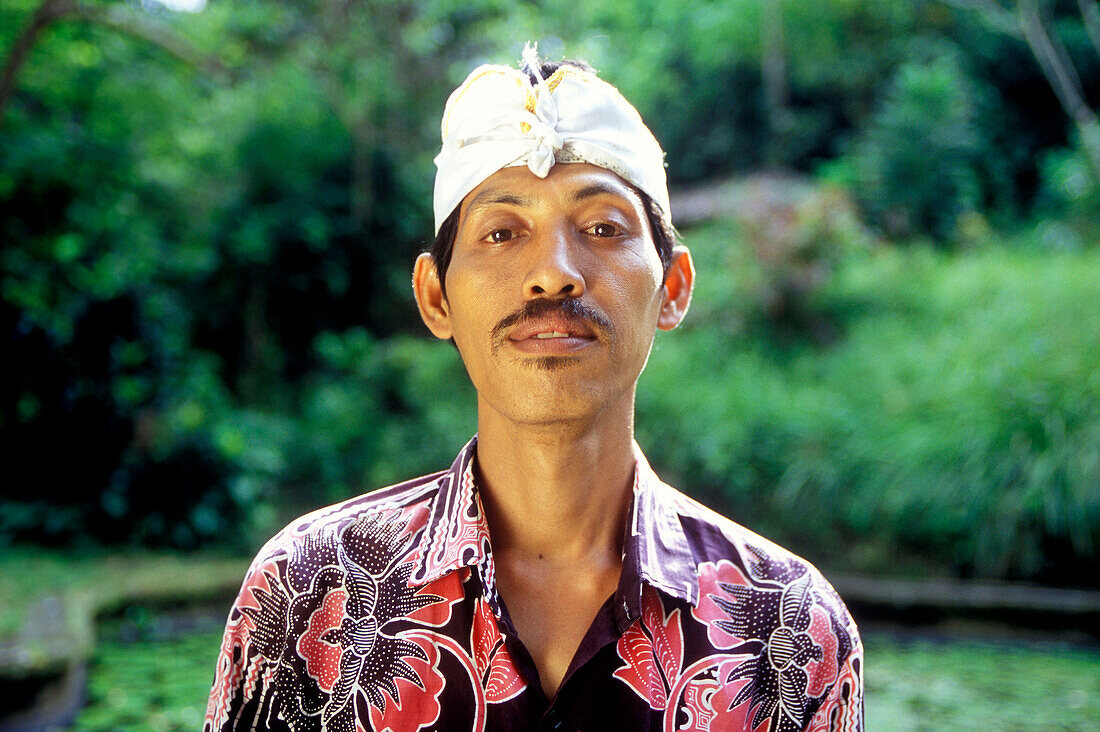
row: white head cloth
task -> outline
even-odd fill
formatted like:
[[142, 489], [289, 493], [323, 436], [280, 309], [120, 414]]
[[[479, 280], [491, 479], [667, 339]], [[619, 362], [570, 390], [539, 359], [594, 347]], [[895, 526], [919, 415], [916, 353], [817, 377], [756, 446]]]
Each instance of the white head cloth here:
[[636, 111], [614, 87], [588, 72], [565, 64], [544, 81], [533, 48], [526, 47], [523, 56], [538, 78], [534, 86], [525, 72], [503, 66], [485, 65], [474, 70], [448, 98], [441, 126], [442, 150], [435, 159], [437, 170], [434, 193], [435, 232], [469, 192], [503, 167], [526, 165], [537, 176], [546, 177], [555, 162], [568, 163], [584, 162], [608, 169], [649, 195], [660, 207], [667, 222], [671, 223], [663, 151]]

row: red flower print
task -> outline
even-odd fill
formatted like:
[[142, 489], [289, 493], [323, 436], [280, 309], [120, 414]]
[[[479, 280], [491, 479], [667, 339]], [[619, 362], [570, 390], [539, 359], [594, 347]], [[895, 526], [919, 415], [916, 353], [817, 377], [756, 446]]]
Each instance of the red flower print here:
[[830, 685], [835, 681], [838, 669], [837, 659], [838, 639], [832, 630], [829, 618], [822, 608], [815, 606], [810, 610], [811, 620], [810, 625], [805, 632], [815, 644], [821, 648], [821, 659], [812, 658], [803, 666], [808, 676], [806, 692], [811, 697], [821, 696]]
[[838, 732], [850, 730], [862, 730], [862, 687], [860, 680], [863, 658], [862, 647], [858, 644], [840, 669], [831, 692], [813, 718], [806, 732]]
[[[663, 718], [663, 732], [721, 732], [750, 729], [746, 723], [750, 712], [749, 703], [735, 704], [730, 703], [751, 681], [747, 679], [735, 679], [731, 682], [727, 681], [731, 672], [752, 657], [748, 655], [717, 654], [695, 661], [684, 670], [669, 696], [670, 701]], [[753, 732], [762, 732], [760, 728]]]
[[206, 721], [213, 728], [224, 723], [228, 712], [228, 704], [235, 680], [241, 679], [247, 693], [254, 693], [258, 683], [260, 666], [257, 660], [249, 661], [250, 653], [269, 662], [278, 660], [287, 632], [286, 614], [289, 601], [281, 581], [281, 565], [276, 562], [269, 562], [251, 570], [238, 595], [234, 613], [238, 616], [229, 620], [216, 667], [214, 687], [208, 705]]
[[416, 589], [416, 595], [433, 599], [430, 603], [411, 611], [407, 616], [407, 620], [432, 627], [442, 627], [451, 620], [453, 605], [463, 600], [465, 596], [464, 584], [470, 575], [470, 568], [465, 567], [449, 573], [429, 584], [418, 588], [410, 584], [410, 589]]
[[[728, 730], [743, 729], [747, 727], [751, 706], [751, 699], [737, 701], [744, 688], [750, 684], [749, 679], [735, 679], [721, 684], [711, 699], [713, 718], [708, 729], [715, 730]], [[743, 662], [743, 657], [733, 656], [719, 664], [717, 678], [724, 680], [734, 676], [734, 672]], [[762, 732], [770, 727], [770, 718], [754, 730]]]
[[212, 693], [209, 699], [205, 717], [206, 728], [210, 729], [215, 728], [225, 721], [234, 680], [243, 677], [243, 670], [247, 657], [244, 652], [241, 637], [241, 625], [244, 621], [239, 619], [228, 627], [223, 637], [217, 661]]
[[742, 679], [751, 680], [728, 702], [727, 711], [751, 701], [753, 730], [770, 721], [769, 729], [785, 732], [801, 729], [803, 720], [812, 712], [836, 677], [839, 642], [809, 571], [786, 575], [781, 579], [749, 579], [730, 562], [700, 565], [700, 603], [692, 615], [708, 624], [708, 636], [715, 645], [729, 648], [739, 642], [744, 649], [754, 648], [757, 652], [737, 667], [728, 670], [718, 681], [725, 686]]
[[708, 627], [708, 639], [715, 648], [731, 648], [744, 642], [747, 637], [753, 637], [730, 624], [731, 615], [730, 608], [746, 601], [752, 590], [752, 584], [739, 568], [728, 561], [722, 560], [716, 564], [710, 562], [699, 565], [699, 604], [692, 611], [693, 616]]
[[397, 624], [422, 613], [421, 622], [446, 623], [451, 614], [452, 599], [432, 593], [436, 586], [452, 595], [458, 578], [421, 587], [409, 583], [415, 561], [394, 561], [391, 557], [406, 557], [408, 548], [416, 539], [408, 533], [404, 518], [417, 513], [394, 510], [367, 514], [344, 526], [332, 543], [315, 541], [310, 551], [293, 553], [287, 576], [308, 576], [311, 582], [288, 604], [292, 646], [280, 663], [291, 665], [295, 673], [282, 676], [290, 682], [277, 694], [278, 712], [291, 728], [351, 732], [367, 716], [396, 719], [389, 708], [402, 709], [403, 730], [429, 724], [438, 716], [438, 695], [444, 684], [436, 667], [438, 649], [406, 636]]
[[306, 631], [298, 641], [296, 652], [305, 660], [306, 673], [317, 682], [320, 689], [327, 693], [331, 693], [340, 671], [340, 661], [344, 651], [340, 645], [325, 640], [324, 635], [330, 631], [339, 629], [346, 614], [346, 606], [347, 592], [341, 587], [328, 593], [320, 607], [311, 614]]

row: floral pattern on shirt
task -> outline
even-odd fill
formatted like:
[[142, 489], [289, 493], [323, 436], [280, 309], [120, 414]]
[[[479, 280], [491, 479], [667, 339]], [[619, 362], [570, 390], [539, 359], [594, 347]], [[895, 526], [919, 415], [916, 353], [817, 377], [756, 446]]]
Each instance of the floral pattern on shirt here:
[[[390, 509], [364, 515], [342, 526], [335, 541], [326, 541], [323, 535], [303, 540], [284, 562], [270, 562], [253, 571], [236, 604], [237, 619], [231, 617], [208, 714], [208, 724], [224, 724], [236, 671], [243, 695], [277, 690], [275, 702], [267, 705], [267, 716], [275, 714], [293, 729], [357, 730], [362, 717], [386, 723], [394, 731], [414, 720], [413, 730], [431, 723], [439, 716], [438, 695], [443, 686], [435, 645], [402, 631], [400, 626], [413, 620], [429, 626], [443, 625], [450, 619], [450, 605], [464, 597], [460, 575], [449, 575], [425, 587], [410, 586], [408, 579], [416, 564], [416, 554], [409, 551], [426, 516], [421, 505], [408, 509]], [[234, 667], [233, 658], [246, 662], [249, 668]], [[391, 719], [400, 716], [406, 723], [394, 726]]]
[[[745, 686], [731, 702], [735, 706], [751, 699], [753, 730], [770, 718], [774, 730], [802, 730], [809, 706], [815, 708], [824, 694], [835, 682], [839, 664], [840, 643], [821, 598], [815, 593], [808, 568], [796, 566], [772, 576], [749, 578], [730, 562], [704, 563], [700, 568], [701, 601], [692, 615], [708, 624], [708, 635], [717, 647], [752, 649], [755, 654], [730, 672], [727, 682], [742, 678], [753, 679], [753, 684]], [[844, 659], [851, 649], [844, 648]]]
[[480, 598], [477, 602], [471, 630], [471, 646], [480, 684], [487, 703], [502, 703], [511, 700], [526, 688], [526, 683], [518, 671], [512, 659], [496, 619], [487, 603]]
[[855, 732], [862, 729], [862, 649], [852, 620], [831, 588], [810, 565], [659, 483], [638, 451], [634, 495], [619, 590], [599, 612], [554, 700], [544, 697], [532, 658], [515, 634], [497, 591], [487, 524], [472, 476], [476, 441], [471, 441], [448, 471], [380, 491], [301, 517], [267, 544], [250, 569], [227, 623], [206, 715], [205, 730], [321, 730], [333, 732], [531, 729], [560, 722], [568, 729], [788, 732], [792, 730]]

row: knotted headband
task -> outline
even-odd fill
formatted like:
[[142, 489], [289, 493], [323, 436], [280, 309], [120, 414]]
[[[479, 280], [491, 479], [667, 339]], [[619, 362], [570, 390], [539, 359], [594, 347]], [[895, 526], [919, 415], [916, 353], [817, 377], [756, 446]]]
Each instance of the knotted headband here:
[[526, 47], [523, 56], [536, 76], [534, 85], [526, 73], [505, 66], [485, 65], [474, 70], [448, 98], [441, 126], [442, 150], [435, 159], [437, 170], [434, 193], [435, 232], [470, 192], [503, 167], [526, 165], [537, 176], [546, 177], [554, 163], [586, 162], [609, 170], [646, 193], [659, 205], [666, 221], [671, 224], [663, 151], [636, 111], [614, 87], [591, 73], [569, 65], [560, 66], [547, 80], [542, 77], [534, 48]]

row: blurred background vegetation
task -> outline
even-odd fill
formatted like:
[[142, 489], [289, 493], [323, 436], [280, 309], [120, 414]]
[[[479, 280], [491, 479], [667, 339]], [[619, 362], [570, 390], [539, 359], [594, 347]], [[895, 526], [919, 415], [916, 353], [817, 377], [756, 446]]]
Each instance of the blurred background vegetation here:
[[[248, 553], [293, 514], [447, 465], [475, 428], [473, 394], [454, 350], [430, 340], [417, 318], [409, 286], [410, 264], [432, 233], [430, 200], [439, 118], [447, 94], [477, 63], [516, 63], [524, 40], [539, 40], [544, 58], [584, 58], [634, 102], [665, 147], [681, 229], [700, 270], [696, 300], [683, 331], [659, 337], [638, 397], [638, 440], [666, 479], [739, 521], [835, 569], [1100, 586], [1100, 306], [1100, 14], [1093, 0], [877, 0], [510, 1], [192, 0], [193, 13], [172, 10], [186, 1], [6, 0], [0, 5], [0, 465], [0, 546], [223, 548]], [[703, 191], [720, 204], [692, 216], [689, 194]]]

